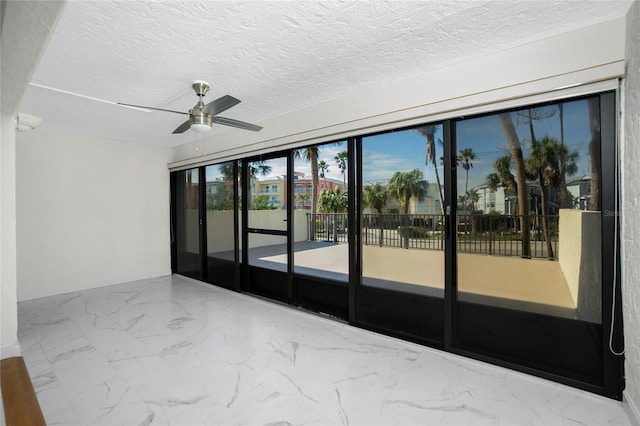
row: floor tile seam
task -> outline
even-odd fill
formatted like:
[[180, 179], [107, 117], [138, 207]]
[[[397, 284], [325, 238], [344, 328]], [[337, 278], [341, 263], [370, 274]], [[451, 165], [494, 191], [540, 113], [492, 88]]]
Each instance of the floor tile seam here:
[[[378, 337], [382, 337], [385, 341], [391, 337], [389, 336], [385, 336], [378, 333], [373, 332], [369, 332], [369, 330], [365, 330], [356, 328], [358, 332], [368, 332]], [[443, 356], [441, 354], [449, 355], [447, 356], [451, 358], [451, 355], [457, 355], [446, 352], [438, 351], [436, 349], [435, 353], [439, 356]], [[247, 296], [245, 300], [250, 301], [260, 301], [262, 300], [256, 298], [252, 296]], [[430, 348], [420, 345], [414, 344], [422, 351]], [[537, 381], [541, 379], [537, 378], [533, 378], [526, 374], [522, 373], [521, 374], [528, 379], [534, 379]], [[407, 342], [403, 340], [398, 339], [404, 347], [412, 342]], [[510, 370], [506, 370], [505, 374], [514, 375], [514, 373], [520, 373]], [[468, 358], [460, 356], [460, 359], [465, 361], [466, 364], [471, 360]], [[298, 312], [305, 316], [305, 318], [309, 318], [308, 313], [304, 312]], [[270, 306], [274, 306], [274, 304], [268, 301], [263, 301], [265, 303]], [[293, 310], [288, 307], [287, 312], [294, 312], [299, 310]], [[482, 365], [487, 366], [485, 363], [476, 363]], [[331, 323], [333, 324], [336, 322], [331, 319]], [[226, 289], [222, 289], [216, 288], [217, 291]], [[572, 391], [576, 391], [577, 389], [571, 388]], [[236, 293], [236, 296], [241, 294]], [[550, 383], [555, 384], [555, 381]], [[489, 367], [495, 367], [491, 366], [489, 363]], [[206, 283], [205, 286], [209, 287]], [[499, 371], [503, 371], [500, 368]], [[593, 396], [590, 393], [589, 396]], [[234, 291], [230, 293], [235, 293]], [[447, 358], [446, 356], [442, 358]], [[483, 374], [482, 372], [478, 374]], [[608, 399], [605, 400], [609, 401]]]
[[[67, 409], [71, 410], [78, 424], [82, 424], [79, 416], [70, 400], [68, 392], [60, 381], [56, 374], [56, 379], [57, 387], [59, 387], [62, 392], [62, 396], [64, 397], [66, 403]], [[39, 390], [36, 394], [37, 398], [40, 392]], [[42, 411], [45, 416], [46, 421], [46, 412]], [[42, 406], [39, 397], [39, 404]], [[55, 370], [54, 373], [55, 375]], [[46, 389], [41, 389], [44, 390]]]
[[[151, 412], [155, 412], [150, 406], [147, 400], [143, 399], [137, 388], [115, 368], [103, 352], [96, 350], [96, 351], [114, 371], [115, 374], [100, 384], [87, 385], [73, 386], [69, 386], [63, 383], [58, 380], [58, 384], [62, 390], [69, 407], [73, 412], [79, 424], [84, 424], [75, 407], [71, 402], [69, 395], [74, 392], [80, 392], [85, 389], [89, 389], [104, 385], [108, 386], [106, 383], [114, 379], [118, 379], [127, 385], [127, 389], [124, 395], [129, 392], [132, 392], [134, 397], [142, 404], [144, 405], [145, 409]], [[95, 419], [91, 422], [93, 423], [100, 419]], [[109, 413], [105, 413], [101, 418], [107, 415]], [[103, 410], [103, 407], [98, 408]]]
[[[213, 288], [217, 291], [221, 291], [231, 296], [240, 298], [245, 301], [258, 302], [264, 305], [279, 308], [286, 312], [295, 313], [306, 318], [315, 318], [324, 324], [335, 325], [342, 329], [354, 329], [360, 333], [380, 339], [393, 341], [398, 345], [415, 349], [419, 352], [427, 352], [435, 356], [442, 358], [455, 364], [466, 363], [488, 370], [497, 375], [512, 375], [528, 381], [541, 382], [563, 391], [575, 391], [580, 393], [582, 397], [594, 398], [599, 401], [604, 401], [622, 407], [622, 404], [599, 395], [546, 379], [515, 370], [512, 370], [470, 358], [451, 352], [442, 351], [428, 346], [424, 346], [417, 343], [386, 335], [340, 321], [338, 321], [288, 306], [284, 304], [277, 303], [248, 294], [238, 292], [200, 281], [193, 278], [174, 274], [173, 277], [178, 277], [207, 288]], [[488, 374], [483, 371], [476, 374]]]

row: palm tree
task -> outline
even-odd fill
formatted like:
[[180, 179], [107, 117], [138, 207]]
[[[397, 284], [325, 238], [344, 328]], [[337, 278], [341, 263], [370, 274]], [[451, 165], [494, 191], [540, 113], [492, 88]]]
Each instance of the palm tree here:
[[409, 229], [408, 218], [409, 204], [411, 197], [415, 198], [419, 201], [423, 200], [427, 193], [428, 183], [424, 179], [424, 175], [422, 171], [417, 169], [407, 172], [396, 172], [391, 178], [389, 182], [388, 190], [391, 197], [397, 200], [404, 206], [404, 213], [403, 222], [404, 224], [405, 248], [408, 248]]
[[[472, 160], [476, 159], [476, 155], [472, 148], [466, 148], [461, 150], [457, 158], [457, 163], [462, 166], [466, 173], [465, 188], [465, 198], [468, 193], [468, 183], [469, 171], [473, 166]], [[465, 212], [466, 208], [467, 202], [465, 202]]]
[[511, 195], [517, 195], [517, 183], [511, 171], [511, 155], [505, 155], [496, 159], [493, 165], [494, 172], [489, 174], [487, 177], [487, 183], [490, 189], [494, 191], [498, 188], [498, 186], [502, 187], [505, 193]]
[[337, 163], [342, 175], [343, 175], [343, 183], [346, 190], [346, 174], [347, 166], [348, 152], [346, 151], [342, 151], [335, 155], [334, 159]]
[[326, 180], [326, 174], [329, 170], [329, 165], [325, 160], [321, 160], [318, 164], [319, 173], [319, 177], [324, 179], [324, 185], [325, 189], [329, 189], [328, 188]]
[[530, 231], [527, 182], [526, 172], [521, 144], [515, 128], [511, 114], [507, 112], [499, 114], [501, 125], [510, 149], [511, 156], [515, 165], [518, 200], [518, 205], [520, 217], [520, 227], [522, 235], [522, 258], [531, 258], [530, 243]]
[[[574, 202], [573, 197], [569, 191], [566, 184], [566, 175], [568, 174], [566, 169], [566, 165], [561, 162], [560, 167], [560, 181], [559, 183], [560, 191], [557, 195], [558, 200], [561, 208], [570, 208], [574, 206]], [[564, 112], [563, 105], [564, 104], [560, 103], [557, 105], [558, 109], [559, 122], [560, 136], [560, 145], [564, 147]], [[575, 175], [575, 172], [571, 173]], [[577, 161], [577, 155], [576, 158]], [[577, 172], [577, 166], [576, 169]]]
[[319, 201], [318, 207], [321, 212], [331, 212], [336, 214], [340, 212], [344, 212], [347, 208], [348, 204], [347, 192], [343, 192], [341, 188], [338, 186], [330, 190], [323, 190], [320, 196]]
[[466, 202], [470, 205], [472, 214], [476, 209], [476, 203], [480, 200], [480, 196], [477, 189], [473, 188], [475, 189], [468, 190], [465, 194], [465, 198]]
[[311, 194], [305, 193], [298, 193], [300, 194], [296, 194], [296, 205], [299, 203], [303, 209], [307, 200], [309, 199], [310, 195]]
[[340, 187], [336, 187], [331, 190], [326, 189], [322, 191], [319, 200], [318, 206], [321, 212], [333, 212], [333, 230], [334, 242], [338, 242], [337, 233], [338, 228], [337, 223], [337, 213], [346, 211], [348, 204], [348, 200], [347, 193], [342, 191]]
[[548, 207], [547, 192], [547, 188], [553, 185], [558, 175], [557, 160], [555, 157], [557, 150], [556, 148], [559, 144], [557, 140], [546, 135], [539, 141], [533, 138], [531, 142], [531, 150], [528, 158], [526, 159], [525, 164], [528, 172], [535, 176], [538, 180], [540, 188], [540, 195], [542, 210], [542, 225], [544, 238], [547, 244], [548, 255], [549, 259], [554, 259], [553, 247], [549, 237], [549, 230], [547, 216], [549, 211]]
[[409, 206], [409, 202], [412, 197], [416, 198], [418, 201], [422, 201], [427, 194], [428, 185], [426, 180], [424, 180], [424, 175], [422, 171], [418, 169], [407, 172], [395, 172], [389, 182], [388, 190], [390, 196], [400, 202], [403, 206], [405, 215], [408, 214]]
[[318, 146], [312, 146], [294, 151], [294, 155], [296, 159], [303, 159], [309, 162], [311, 167], [312, 187], [312, 200], [311, 213], [312, 217], [310, 230], [311, 240], [315, 240], [315, 216], [317, 212], [318, 196]]
[[[249, 193], [253, 193], [253, 183], [257, 176], [266, 176], [270, 174], [272, 170], [271, 166], [267, 165], [265, 161], [256, 161], [249, 163]], [[233, 171], [234, 161], [230, 161], [219, 165], [218, 169], [224, 178], [225, 181], [233, 182]], [[243, 162], [238, 162], [238, 175], [242, 180], [243, 172], [242, 166]]]
[[[272, 167], [265, 164], [265, 161], [256, 161], [250, 163], [249, 168], [249, 175], [250, 179], [255, 179], [258, 175], [262, 176], [266, 176], [271, 173]], [[225, 180], [233, 181], [233, 166], [234, 162], [232, 161], [226, 163], [220, 164], [218, 168], [219, 172], [221, 173]], [[239, 175], [242, 176], [241, 162], [239, 170]]]
[[386, 189], [383, 185], [379, 183], [374, 184], [365, 186], [363, 189], [363, 203], [366, 207], [370, 207], [375, 209], [378, 213], [382, 213], [382, 210], [387, 203], [388, 199], [388, 193]]
[[383, 242], [384, 225], [383, 221], [382, 210], [388, 202], [388, 191], [380, 182], [365, 186], [363, 189], [362, 199], [364, 206], [373, 208], [381, 215], [377, 217], [380, 219], [377, 223], [379, 228], [379, 245], [382, 246]]
[[572, 208], [575, 204], [575, 200], [572, 194], [568, 190], [566, 182], [566, 176], [572, 176], [576, 174], [578, 170], [577, 162], [579, 157], [578, 151], [576, 150], [569, 152], [567, 145], [560, 143], [555, 146], [555, 151], [554, 156], [557, 161], [556, 170], [557, 168], [557, 180], [554, 186], [557, 186], [561, 189], [557, 196], [561, 208]]
[[[426, 141], [426, 153], [425, 164], [432, 166], [434, 170], [439, 201], [440, 203], [441, 214], [444, 215], [444, 204], [442, 187], [440, 179], [436, 157], [435, 135], [436, 127], [435, 125], [427, 125], [414, 129], [414, 130], [424, 136]], [[440, 160], [443, 160], [442, 156]]]

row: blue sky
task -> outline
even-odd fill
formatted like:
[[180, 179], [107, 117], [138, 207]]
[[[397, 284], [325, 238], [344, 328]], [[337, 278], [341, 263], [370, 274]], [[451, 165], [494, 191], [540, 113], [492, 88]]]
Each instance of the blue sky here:
[[[365, 138], [363, 142], [363, 184], [389, 180], [395, 171], [407, 171], [417, 168], [423, 171], [428, 182], [435, 182], [435, 174], [432, 166], [425, 166], [426, 144], [424, 137], [412, 130], [404, 130]], [[457, 146], [458, 151], [471, 147], [477, 156], [469, 173], [469, 188], [484, 184], [487, 175], [493, 171], [492, 166], [497, 158], [510, 152], [503, 132], [498, 115], [489, 115], [481, 117], [458, 121], [456, 127]], [[564, 102], [564, 141], [571, 149], [579, 152], [577, 177], [591, 173], [588, 145], [591, 137], [589, 126], [587, 100]], [[551, 116], [539, 121], [534, 121], [535, 137], [539, 139], [546, 135], [560, 139], [560, 131], [558, 107], [554, 105], [540, 110]], [[528, 123], [514, 111], [512, 117], [522, 144], [525, 158], [528, 154], [530, 136]], [[442, 134], [442, 126], [438, 126], [436, 134], [436, 147], [440, 179], [444, 184], [444, 171], [439, 159], [443, 155]], [[464, 192], [465, 170], [459, 166], [458, 171], [458, 190]]]
[[[403, 130], [363, 138], [363, 181], [364, 185], [376, 182], [386, 183], [396, 171], [409, 171], [417, 168], [423, 171], [427, 181], [435, 183], [434, 167], [425, 165], [426, 149], [426, 142], [424, 137], [414, 130]], [[456, 126], [457, 144], [458, 151], [471, 147], [477, 156], [469, 173], [469, 188], [484, 184], [487, 175], [493, 171], [492, 166], [497, 158], [510, 152], [497, 114], [458, 121]], [[591, 173], [588, 145], [591, 137], [589, 126], [587, 100], [579, 100], [564, 103], [564, 141], [570, 149], [579, 151], [577, 178]], [[546, 135], [560, 139], [560, 129], [558, 107], [554, 105], [537, 110], [549, 116], [534, 123], [535, 136], [539, 139]], [[318, 160], [325, 160], [330, 166], [326, 177], [342, 181], [343, 177], [334, 158], [338, 152], [347, 150], [346, 141], [338, 144], [327, 144], [320, 147]], [[512, 117], [522, 144], [525, 157], [527, 156], [530, 137], [528, 124], [521, 114], [513, 112]], [[442, 125], [437, 125], [435, 134], [437, 160], [441, 182], [444, 183], [443, 167], [439, 159], [443, 156]], [[286, 174], [286, 159], [280, 158], [267, 162], [273, 168], [269, 178]], [[295, 160], [295, 171], [301, 172], [310, 177], [310, 164], [303, 160]], [[459, 166], [458, 173], [458, 191], [464, 192], [465, 171]]]

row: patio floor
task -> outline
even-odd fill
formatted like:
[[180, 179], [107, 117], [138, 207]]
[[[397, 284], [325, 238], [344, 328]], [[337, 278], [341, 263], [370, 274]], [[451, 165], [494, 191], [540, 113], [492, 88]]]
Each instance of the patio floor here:
[[[458, 300], [571, 318], [577, 318], [576, 306], [571, 295], [565, 278], [558, 262], [541, 259], [530, 259], [458, 253]], [[363, 246], [363, 285], [379, 287], [438, 297], [444, 297], [444, 255], [443, 251], [394, 248], [374, 246]], [[348, 245], [341, 243], [313, 242], [295, 242], [295, 272], [343, 281], [348, 281]], [[250, 252], [250, 264], [278, 270], [286, 270], [286, 245], [253, 248]]]

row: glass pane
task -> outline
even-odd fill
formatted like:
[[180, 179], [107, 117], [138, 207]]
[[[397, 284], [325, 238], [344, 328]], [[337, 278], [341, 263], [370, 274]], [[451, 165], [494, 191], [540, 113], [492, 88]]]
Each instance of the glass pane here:
[[363, 138], [362, 147], [363, 166], [362, 175], [363, 184], [361, 222], [363, 271], [362, 284], [439, 297], [444, 296], [443, 202], [444, 176], [442, 162], [443, 154], [442, 125], [438, 124]]
[[206, 167], [206, 187], [205, 191], [207, 226], [207, 248], [209, 257], [234, 261], [234, 199], [235, 195], [234, 184], [234, 161]]
[[199, 278], [201, 277], [200, 243], [199, 238], [200, 223], [198, 199], [199, 195], [198, 169], [192, 169], [184, 171], [177, 172], [176, 193], [176, 236], [177, 250], [176, 257], [177, 269], [179, 273]]
[[468, 301], [596, 322], [601, 322], [601, 251], [599, 179], [600, 165], [599, 103], [598, 97], [462, 120], [456, 123], [458, 169], [457, 178], [458, 300]]
[[348, 282], [349, 260], [347, 234], [347, 142], [338, 142], [300, 149], [295, 154], [293, 180], [294, 178], [294, 201], [295, 205], [293, 230], [294, 234], [294, 254], [295, 272]]
[[286, 272], [287, 270], [287, 240], [285, 236], [280, 236], [274, 235], [249, 233], [248, 237], [249, 253], [248, 260], [250, 265]]
[[279, 230], [287, 231], [286, 214], [286, 183], [287, 169], [286, 158], [277, 158], [268, 160], [252, 162], [248, 163], [250, 181], [249, 186], [250, 196], [248, 218], [248, 228]]

